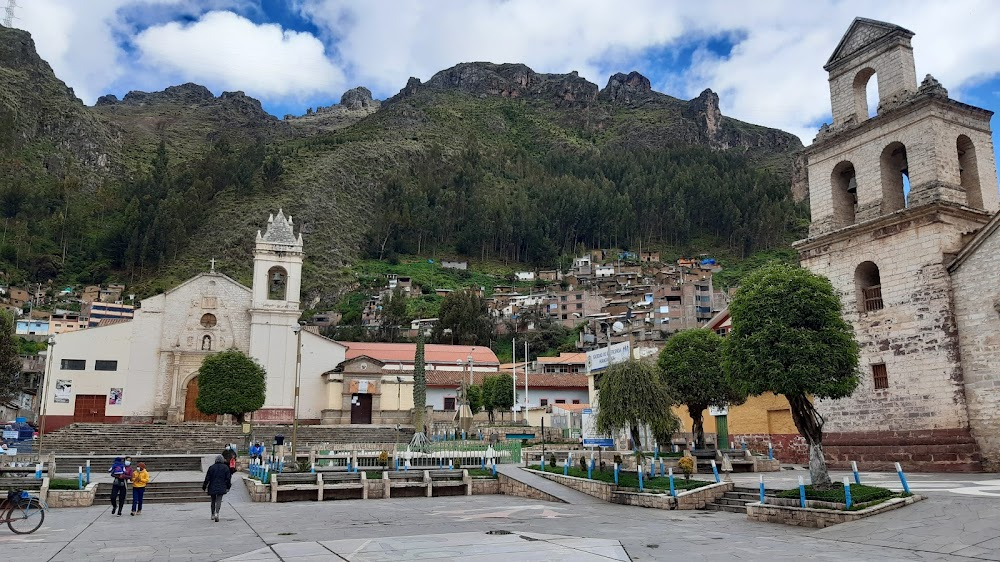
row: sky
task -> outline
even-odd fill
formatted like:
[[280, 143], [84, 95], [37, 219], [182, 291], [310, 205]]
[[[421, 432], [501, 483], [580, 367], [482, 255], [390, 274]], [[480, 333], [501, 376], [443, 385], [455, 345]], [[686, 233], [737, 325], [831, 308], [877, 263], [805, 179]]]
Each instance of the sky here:
[[279, 117], [337, 103], [345, 90], [364, 85], [380, 100], [396, 94], [412, 75], [425, 81], [438, 71], [466, 61], [522, 62], [538, 72], [565, 73], [574, 71], [603, 88], [611, 74], [636, 70], [649, 77], [655, 90], [683, 99], [693, 98], [707, 87], [719, 94], [723, 115], [795, 133], [808, 145], [822, 123], [831, 121], [827, 76], [822, 67], [855, 16], [893, 22], [912, 31], [918, 79], [933, 73], [954, 99], [996, 111], [1000, 106], [1000, 4], [994, 0], [883, 0], [879, 2], [844, 0], [671, 1], [667, 0], [420, 0], [18, 0], [13, 26], [31, 32], [40, 54], [87, 105], [106, 93], [122, 97], [131, 90], [155, 91], [186, 82], [200, 83], [216, 94], [237, 89], [260, 100], [267, 111]]

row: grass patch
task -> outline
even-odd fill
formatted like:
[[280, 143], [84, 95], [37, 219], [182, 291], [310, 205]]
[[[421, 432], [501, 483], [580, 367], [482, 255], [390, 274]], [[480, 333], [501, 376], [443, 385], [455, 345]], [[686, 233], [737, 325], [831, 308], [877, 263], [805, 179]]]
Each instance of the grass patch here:
[[49, 490], [79, 490], [78, 479], [58, 478], [60, 479], [50, 479], [49, 484]]
[[[675, 476], [674, 481], [675, 491], [681, 491], [692, 490], [713, 484], [714, 482], [692, 479], [686, 480], [682, 477]], [[652, 478], [644, 477], [643, 482], [643, 489], [661, 492], [670, 490], [669, 476], [657, 477]], [[625, 488], [639, 488], [639, 480], [637, 474], [633, 472], [620, 472], [618, 486]], [[614, 475], [612, 471], [605, 472], [594, 470], [591, 479], [614, 484]], [[571, 467], [568, 472], [569, 476], [587, 479], [587, 471], [583, 470], [578, 467]], [[545, 472], [561, 475], [563, 474], [563, 468], [546, 465]], [[539, 465], [532, 465], [532, 469], [539, 470]]]
[[497, 478], [493, 474], [492, 470], [486, 469], [476, 468], [468, 469], [468, 472], [471, 477], [488, 478], [493, 479]]
[[[857, 484], [851, 484], [852, 503], [859, 504], [900, 497], [900, 494], [884, 488]], [[847, 503], [842, 483], [834, 483], [831, 488], [819, 489], [809, 486], [805, 487], [807, 500], [812, 500], [839, 503]], [[796, 499], [800, 497], [798, 488], [779, 492], [776, 497]]]

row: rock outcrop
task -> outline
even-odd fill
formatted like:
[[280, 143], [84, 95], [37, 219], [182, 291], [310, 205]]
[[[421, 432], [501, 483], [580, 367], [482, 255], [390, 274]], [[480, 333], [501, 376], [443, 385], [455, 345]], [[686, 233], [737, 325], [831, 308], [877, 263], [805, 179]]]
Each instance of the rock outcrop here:
[[598, 98], [613, 104], [629, 105], [648, 100], [653, 98], [655, 94], [652, 90], [650, 80], [638, 72], [633, 71], [628, 74], [618, 73], [611, 76], [605, 88], [599, 93]]
[[341, 98], [340, 105], [349, 110], [353, 110], [373, 108], [377, 108], [380, 104], [378, 100], [373, 100], [371, 91], [363, 86], [359, 86], [345, 92]]

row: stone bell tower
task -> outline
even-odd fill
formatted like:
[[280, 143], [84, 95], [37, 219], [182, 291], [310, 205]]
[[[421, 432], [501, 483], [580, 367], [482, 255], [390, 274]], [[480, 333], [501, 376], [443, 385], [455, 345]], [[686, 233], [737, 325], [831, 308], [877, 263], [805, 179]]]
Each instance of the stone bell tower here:
[[265, 233], [258, 231], [255, 243], [251, 311], [250, 355], [259, 361], [267, 373], [267, 384], [265, 406], [254, 414], [255, 421], [291, 421], [293, 417], [297, 337], [296, 330], [300, 313], [300, 294], [303, 257], [303, 242], [301, 234], [294, 234], [292, 217], [286, 217], [279, 208], [278, 215], [269, 216]]
[[[808, 238], [796, 243], [803, 266], [830, 279], [841, 297], [844, 316], [853, 325], [861, 350], [861, 383], [852, 396], [841, 400], [817, 400], [817, 407], [826, 420], [824, 448], [833, 466], [842, 466], [849, 460], [863, 461], [867, 469], [890, 467], [896, 459], [915, 469], [971, 470], [980, 468], [978, 449], [970, 434], [951, 284], [947, 266], [964, 244], [998, 210], [998, 194], [989, 111], [951, 100], [946, 90], [929, 75], [918, 86], [911, 43], [912, 32], [892, 24], [860, 18], [854, 20], [824, 67], [829, 73], [833, 124], [823, 126], [804, 154], [807, 161], [811, 223]], [[870, 80], [878, 81], [878, 107], [872, 116], [865, 94]]]

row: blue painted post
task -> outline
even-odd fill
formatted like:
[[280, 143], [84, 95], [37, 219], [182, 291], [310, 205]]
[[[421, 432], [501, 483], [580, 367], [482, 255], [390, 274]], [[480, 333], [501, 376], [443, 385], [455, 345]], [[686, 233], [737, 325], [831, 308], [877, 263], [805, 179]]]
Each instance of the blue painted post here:
[[619, 467], [618, 463], [614, 463], [614, 482], [616, 486], [619, 484]]
[[670, 489], [670, 493], [672, 497], [676, 497], [676, 492], [675, 488], [674, 479], [673, 469], [669, 467], [668, 473]]
[[642, 492], [644, 488], [643, 475], [643, 468], [641, 464], [640, 464], [637, 471], [639, 482], [639, 488], [640, 492]]
[[651, 461], [649, 468], [649, 478], [651, 479], [655, 477], [655, 462]]
[[495, 457], [492, 461], [492, 472], [494, 477], [498, 476], [497, 475], [497, 466]]
[[42, 477], [42, 463], [36, 463], [35, 478], [37, 479], [41, 479]]
[[279, 464], [278, 469], [279, 473], [283, 473], [283, 470], [284, 460], [282, 457], [279, 461]]
[[310, 473], [316, 474], [315, 473], [315, 463], [311, 463]]
[[91, 480], [91, 465], [90, 460], [86, 460], [86, 483], [89, 484]]
[[798, 481], [800, 496], [800, 507], [805, 508], [806, 506], [806, 497], [805, 486], [804, 481], [802, 476], [798, 476]]
[[486, 466], [486, 461], [485, 452], [481, 458], [481, 469], [484, 470], [485, 470]]
[[395, 471], [399, 471], [399, 458], [395, 456], [394, 461], [395, 467]]
[[264, 467], [263, 481], [261, 481], [265, 484], [268, 484], [269, 482], [270, 475], [270, 471], [268, 467]]
[[545, 470], [545, 462], [544, 453], [541, 457], [540, 462], [540, 470], [544, 472]]
[[590, 464], [590, 470], [593, 471], [596, 467], [596, 463], [595, 458], [593, 453], [591, 453]]
[[856, 484], [861, 484], [857, 465], [856, 461], [852, 461], [852, 470], [854, 478]]
[[78, 467], [78, 489], [83, 489], [83, 478], [82, 467]]
[[569, 456], [564, 463], [564, 476], [568, 476], [569, 460]]
[[849, 478], [845, 476], [843, 482], [846, 502], [846, 506], [849, 510], [852, 506], [852, 499], [850, 489], [851, 484]]
[[450, 470], [454, 469], [453, 462], [453, 460], [449, 459], [448, 468]]
[[664, 459], [660, 459], [660, 477], [666, 476], [665, 475], [665, 466]]
[[439, 457], [439, 469], [443, 469], [443, 457]]
[[466, 431], [464, 430], [462, 430], [462, 439], [463, 441], [466, 440]]
[[760, 491], [759, 496], [760, 494], [760, 502], [762, 505], [765, 504], [765, 486], [764, 482], [763, 475], [760, 475], [759, 489]]
[[899, 477], [905, 493], [911, 493], [906, 478], [899, 462], [896, 462], [895, 465], [896, 470]]
[[592, 479], [593, 464], [593, 460], [588, 466], [587, 473], [587, 477], [588, 479]]
[[715, 461], [714, 458], [711, 462], [712, 469], [716, 483], [720, 483], [720, 478], [717, 466]]
[[768, 458], [771, 460], [775, 459], [774, 458], [773, 447], [771, 442], [768, 442]]

